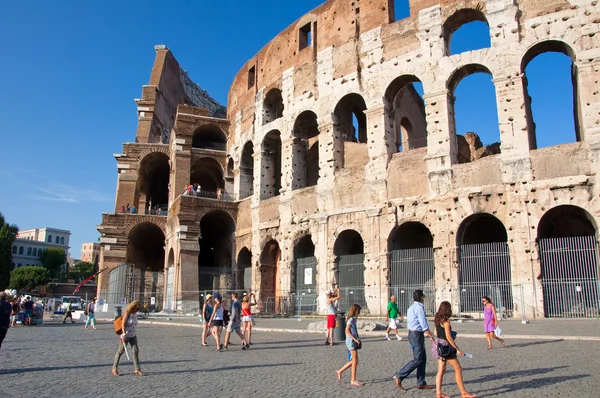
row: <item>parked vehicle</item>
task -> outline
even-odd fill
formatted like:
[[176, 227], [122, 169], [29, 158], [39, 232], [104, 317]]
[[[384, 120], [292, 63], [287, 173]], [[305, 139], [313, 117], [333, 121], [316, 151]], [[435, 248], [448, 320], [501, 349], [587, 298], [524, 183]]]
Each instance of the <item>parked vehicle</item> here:
[[83, 300], [81, 297], [75, 296], [63, 296], [62, 299], [62, 303], [61, 308], [63, 312], [68, 308], [68, 304], [71, 303], [71, 310], [74, 311], [79, 310], [83, 310], [84, 308]]

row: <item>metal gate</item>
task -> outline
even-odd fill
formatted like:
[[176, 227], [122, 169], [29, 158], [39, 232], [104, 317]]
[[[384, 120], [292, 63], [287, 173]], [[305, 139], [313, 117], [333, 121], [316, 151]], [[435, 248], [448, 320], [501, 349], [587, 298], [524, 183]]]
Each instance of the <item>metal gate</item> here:
[[222, 290], [228, 290], [232, 288], [233, 284], [233, 272], [231, 267], [210, 267], [202, 266], [198, 268], [199, 276], [199, 290], [217, 291]]
[[600, 316], [600, 289], [598, 253], [598, 244], [594, 236], [542, 239], [538, 240], [542, 274], [542, 283], [544, 302], [545, 317], [569, 317], [590, 318]]
[[175, 268], [171, 266], [171, 267], [168, 268], [167, 275], [167, 287], [165, 304], [165, 308], [170, 310], [174, 310], [175, 309], [174, 300], [174, 272]]
[[395, 250], [390, 253], [390, 295], [396, 296], [399, 309], [401, 314], [405, 314], [413, 301], [412, 297], [415, 290], [420, 289], [424, 291], [425, 297], [424, 305], [426, 314], [431, 316], [435, 314], [436, 310], [435, 303], [435, 267], [433, 257], [433, 248], [420, 248], [416, 249]]
[[364, 254], [357, 254], [353, 255], [343, 255], [339, 256], [339, 287], [341, 296], [338, 305], [339, 310], [348, 311], [351, 305], [355, 303], [359, 304], [364, 309], [366, 309], [366, 304], [364, 282]]
[[486, 295], [493, 301], [497, 310], [498, 317], [513, 317], [513, 301], [509, 247], [506, 242], [487, 243], [459, 246], [459, 287], [460, 291], [459, 312], [483, 312], [481, 298]]
[[296, 315], [317, 313], [316, 271], [317, 259], [314, 257], [300, 258], [296, 258], [296, 278], [295, 305]]
[[107, 289], [107, 295], [105, 298], [105, 302], [110, 305], [111, 304], [119, 304], [123, 298], [126, 298], [127, 294], [127, 274], [131, 265], [125, 264], [121, 264], [115, 268], [110, 271], [109, 275], [109, 279]]

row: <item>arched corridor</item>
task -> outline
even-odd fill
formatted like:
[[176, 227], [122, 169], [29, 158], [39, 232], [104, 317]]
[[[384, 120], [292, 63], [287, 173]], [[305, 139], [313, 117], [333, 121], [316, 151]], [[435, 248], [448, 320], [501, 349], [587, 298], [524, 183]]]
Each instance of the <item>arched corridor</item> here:
[[334, 245], [334, 250], [335, 262], [337, 266], [337, 281], [339, 286], [341, 297], [339, 301], [339, 306], [340, 310], [348, 311], [350, 307], [353, 303], [358, 303], [363, 309], [363, 313], [366, 309], [366, 305], [364, 275], [364, 243], [362, 237], [357, 231], [351, 230], [344, 230], [337, 238]]
[[233, 289], [233, 270], [232, 265], [233, 255], [233, 235], [235, 231], [235, 222], [227, 212], [216, 210], [208, 213], [201, 218], [200, 225], [200, 235], [199, 242], [200, 252], [198, 258], [198, 264], [199, 286], [200, 291], [207, 290], [212, 291], [229, 289]]
[[166, 208], [168, 203], [170, 168], [168, 156], [161, 152], [148, 154], [142, 161], [138, 173], [138, 178], [136, 190], [136, 194], [133, 206], [137, 208], [139, 214], [150, 214], [150, 209], [158, 206]]

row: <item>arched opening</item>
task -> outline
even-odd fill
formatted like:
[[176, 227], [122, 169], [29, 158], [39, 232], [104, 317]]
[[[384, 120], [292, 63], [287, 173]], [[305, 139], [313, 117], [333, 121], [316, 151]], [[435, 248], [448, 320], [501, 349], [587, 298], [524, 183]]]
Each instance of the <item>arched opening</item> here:
[[233, 177], [234, 171], [234, 163], [233, 158], [229, 158], [228, 160], [227, 167], [227, 177]]
[[[339, 101], [334, 110], [333, 118], [334, 140], [334, 147], [335, 151], [334, 156], [336, 170], [346, 167], [363, 166], [368, 160], [367, 146], [358, 144], [363, 144], [367, 142], [367, 121], [365, 113], [366, 109], [366, 103], [361, 95], [354, 93], [346, 95]], [[358, 165], [355, 160], [359, 160]]]
[[[448, 82], [448, 88], [454, 100], [449, 104], [450, 110], [449, 114], [451, 130], [451, 134], [456, 135], [456, 155], [458, 163], [468, 163], [484, 157], [500, 153], [500, 136], [495, 89], [491, 73], [485, 66], [477, 64], [469, 64], [455, 71]], [[477, 108], [477, 112], [472, 111]]]
[[161, 131], [159, 127], [155, 127], [154, 129], [150, 135], [149, 139], [149, 143], [162, 143], [162, 135]]
[[19, 255], [23, 255], [24, 253], [24, 248], [25, 247], [21, 246], [19, 248]]
[[446, 55], [452, 55], [464, 52], [487, 48], [491, 47], [491, 41], [489, 25], [485, 16], [481, 10], [473, 9], [463, 9], [458, 11], [448, 18], [443, 26], [443, 34], [445, 42], [445, 49]]
[[197, 191], [196, 195], [205, 197], [216, 198], [216, 194], [219, 189], [224, 189], [224, 180], [222, 167], [215, 159], [206, 157], [207, 158], [201, 158], [197, 160], [191, 165], [190, 176], [190, 184], [194, 186], [198, 184], [200, 188], [200, 193]]
[[241, 199], [249, 197], [253, 195], [254, 179], [254, 156], [253, 143], [249, 140], [244, 146], [242, 152], [240, 162], [240, 183], [239, 194]]
[[294, 246], [294, 265], [292, 275], [292, 283], [295, 294], [294, 301], [295, 315], [308, 314], [315, 314], [317, 311], [317, 282], [317, 260], [315, 256], [315, 246], [310, 235], [304, 235]]
[[12, 254], [17, 254], [17, 250], [18, 250], [17, 246], [13, 246], [12, 249]]
[[492, 215], [485, 213], [477, 213], [466, 218], [461, 224], [457, 233], [457, 242], [459, 246], [459, 286], [460, 292], [459, 311], [463, 312], [480, 314], [483, 310], [480, 299], [484, 296], [490, 297], [496, 306], [499, 317], [513, 317], [513, 301], [511, 277], [511, 268], [507, 232], [502, 222]]
[[226, 137], [222, 130], [218, 126], [211, 124], [202, 126], [195, 130], [192, 137], [192, 147], [194, 148], [216, 150], [222, 151], [226, 150]]
[[244, 290], [248, 291], [252, 289], [252, 253], [247, 247], [243, 247], [240, 251], [237, 258], [237, 264], [236, 287], [237, 290]]
[[337, 280], [341, 295], [338, 305], [340, 309], [347, 311], [353, 303], [357, 303], [366, 310], [364, 274], [364, 243], [360, 234], [354, 230], [344, 230], [337, 238], [334, 245], [334, 250], [335, 262], [337, 266]]
[[388, 123], [394, 133], [394, 152], [400, 152], [427, 146], [427, 136], [425, 110], [425, 104], [423, 98], [423, 88], [422, 84], [418, 78], [412, 75], [405, 75], [397, 78], [389, 85], [385, 93], [386, 107], [388, 111]]
[[317, 117], [315, 113], [311, 111], [303, 111], [297, 118], [294, 124], [293, 133], [294, 140], [293, 143], [294, 146], [292, 155], [293, 177], [292, 189], [294, 190], [310, 186], [316, 185], [319, 177], [319, 164], [318, 141], [319, 132], [318, 127]]
[[175, 258], [174, 249], [170, 248], [167, 263], [167, 271], [166, 275], [167, 277], [165, 302], [164, 307], [173, 311], [175, 308], [174, 294], [175, 274]]
[[33, 256], [37, 256], [38, 250], [39, 249], [35, 248], [33, 250]]
[[283, 116], [284, 105], [281, 90], [274, 88], [269, 91], [265, 97], [263, 104], [263, 125], [267, 124]]
[[273, 130], [266, 135], [263, 141], [262, 146], [261, 189], [261, 199], [267, 199], [279, 195], [281, 187], [281, 151], [282, 145], [279, 131]]
[[48, 243], [52, 243], [52, 235], [48, 235], [47, 241]]
[[27, 250], [27, 256], [31, 256], [32, 254], [32, 249], [30, 246]]
[[260, 291], [261, 311], [270, 314], [279, 314], [286, 311], [287, 296], [289, 292], [284, 292], [281, 285], [279, 264], [281, 256], [281, 251], [277, 240], [270, 240], [265, 245], [260, 256], [260, 283], [261, 289]]
[[150, 210], [157, 207], [166, 209], [168, 206], [168, 195], [169, 189], [170, 167], [168, 156], [163, 153], [158, 152], [147, 155], [142, 161], [138, 173], [138, 179], [136, 191], [137, 193], [133, 206], [137, 208], [140, 214], [144, 208], [144, 214], [150, 214]]
[[534, 149], [568, 143], [577, 142], [582, 140], [580, 128], [580, 108], [578, 102], [578, 71], [574, 62], [576, 58], [574, 51], [564, 42], [556, 41], [545, 41], [534, 46], [524, 55], [521, 65], [529, 137], [530, 149]]
[[60, 240], [60, 244], [64, 244], [64, 237], [61, 237]]
[[232, 266], [235, 225], [234, 221], [229, 214], [223, 211], [217, 210], [210, 212], [203, 216], [200, 222], [200, 232], [199, 243], [200, 251], [198, 259], [199, 279], [199, 286], [200, 290], [207, 290], [211, 291], [233, 289], [233, 270]]
[[435, 268], [433, 254], [433, 238], [429, 229], [424, 225], [418, 222], [406, 222], [394, 229], [388, 239], [388, 249], [390, 261], [390, 269], [389, 273], [390, 283], [390, 296], [395, 295], [400, 312], [404, 315], [412, 303], [412, 293], [419, 288], [424, 291], [426, 297], [424, 302], [425, 310], [428, 315], [434, 315], [437, 309], [435, 305]]
[[150, 308], [151, 302], [151, 298], [154, 297], [157, 308], [160, 312], [162, 308], [164, 285], [165, 241], [165, 235], [160, 227], [152, 223], [146, 222], [137, 225], [131, 229], [128, 235], [128, 244], [126, 254], [126, 263], [133, 266], [128, 276], [129, 291], [134, 294], [134, 297]]
[[584, 209], [571, 205], [561, 205], [548, 210], [541, 219], [538, 226], [538, 248], [540, 256], [541, 273], [538, 277], [542, 284], [544, 303], [544, 312], [546, 317], [590, 317], [597, 318], [600, 314], [600, 281], [598, 255], [598, 244], [596, 238], [596, 229], [590, 215]]

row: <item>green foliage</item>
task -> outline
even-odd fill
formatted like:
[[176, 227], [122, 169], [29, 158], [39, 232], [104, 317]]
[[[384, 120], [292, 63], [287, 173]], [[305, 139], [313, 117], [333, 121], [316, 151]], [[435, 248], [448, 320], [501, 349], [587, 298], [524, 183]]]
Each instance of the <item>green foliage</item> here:
[[74, 264], [74, 270], [68, 273], [68, 279], [84, 279], [88, 277], [93, 274], [94, 270], [94, 264], [85, 261], [81, 261]]
[[9, 289], [25, 289], [30, 290], [37, 286], [46, 284], [49, 280], [49, 274], [47, 269], [39, 266], [26, 266], [15, 269], [11, 272]]
[[57, 278], [61, 276], [63, 265], [67, 263], [67, 258], [66, 254], [64, 250], [59, 248], [49, 248], [43, 250], [40, 256], [41, 262], [42, 260], [43, 267], [47, 269], [51, 278]]
[[0, 211], [0, 291], [6, 289], [9, 284], [12, 267], [12, 246], [16, 237], [16, 233], [18, 232], [18, 228], [15, 224], [11, 225], [7, 224], [4, 216]]

